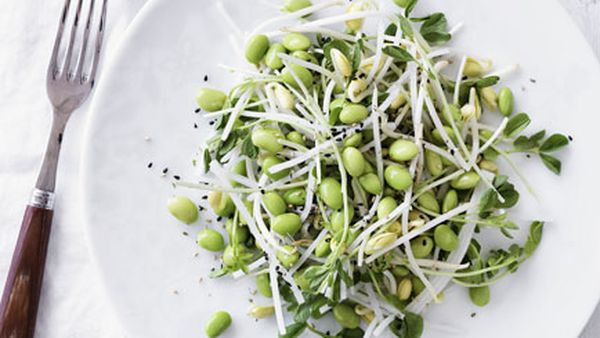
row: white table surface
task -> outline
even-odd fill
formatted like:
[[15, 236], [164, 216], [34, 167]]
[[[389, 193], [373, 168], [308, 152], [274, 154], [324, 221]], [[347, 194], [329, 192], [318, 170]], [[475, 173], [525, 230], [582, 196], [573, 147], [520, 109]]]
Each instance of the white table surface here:
[[[0, 0], [0, 160], [0, 243], [0, 287], [6, 278], [24, 207], [36, 177], [50, 122], [50, 112], [45, 92], [45, 74], [47, 62], [62, 0], [36, 2], [16, 0]], [[37, 337], [75, 338], [126, 337], [105, 297], [89, 254], [79, 207], [79, 171], [80, 147], [86, 115], [86, 105], [73, 116], [67, 129], [59, 169], [57, 205], [49, 249], [45, 278], [38, 320]], [[560, 0], [587, 38], [597, 55], [600, 56], [600, 0]], [[106, 42], [107, 57], [132, 19], [146, 0], [111, 0], [109, 10], [109, 29]], [[580, 338], [600, 337], [600, 306], [599, 306]]]

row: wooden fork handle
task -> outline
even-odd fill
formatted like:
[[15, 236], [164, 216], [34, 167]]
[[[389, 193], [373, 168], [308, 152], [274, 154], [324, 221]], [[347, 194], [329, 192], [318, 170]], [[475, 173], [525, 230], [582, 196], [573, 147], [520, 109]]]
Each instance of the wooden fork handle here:
[[35, 325], [40, 296], [53, 213], [52, 209], [41, 205], [29, 205], [26, 209], [4, 290], [0, 305], [0, 338], [30, 338], [34, 336]]

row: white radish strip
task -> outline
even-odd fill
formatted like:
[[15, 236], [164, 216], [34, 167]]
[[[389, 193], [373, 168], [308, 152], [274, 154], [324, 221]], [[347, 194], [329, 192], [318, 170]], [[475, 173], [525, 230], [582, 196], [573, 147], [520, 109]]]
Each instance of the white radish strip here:
[[310, 14], [330, 7], [344, 4], [344, 0], [334, 0], [332, 1], [328, 1], [316, 4], [299, 10], [291, 13], [276, 17], [264, 21], [253, 30], [251, 36], [253, 36], [264, 30], [268, 26], [279, 22], [283, 22], [298, 19]]
[[330, 81], [326, 88], [325, 93], [325, 95], [323, 99], [323, 104], [322, 109], [328, 121], [329, 119], [329, 108], [331, 100], [331, 96], [335, 87], [336, 84], [334, 80]]
[[319, 308], [319, 310], [320, 314], [324, 314], [333, 308], [330, 307], [332, 306], [327, 305], [323, 305], [323, 306]]
[[298, 102], [295, 106], [297, 111], [307, 120], [309, 121], [313, 121], [315, 120], [313, 116], [312, 117], [305, 108], [299, 103]]
[[273, 254], [269, 254], [269, 264], [270, 262], [269, 271], [270, 281], [272, 292], [274, 306], [276, 319], [277, 324], [280, 335], [286, 334], [286, 328], [285, 321], [283, 316], [283, 312], [278, 283], [277, 278], [276, 265], [275, 263], [277, 258]]
[[380, 303], [374, 291], [373, 286], [372, 284], [366, 284], [365, 286], [365, 290], [367, 294], [370, 305], [370, 308], [374, 311], [375, 315], [375, 317], [379, 319], [383, 318], [383, 315], [380, 307], [379, 306]]
[[260, 195], [257, 195], [257, 199], [256, 197], [253, 204], [253, 214], [256, 215], [255, 220], [258, 228], [261, 233], [268, 243], [272, 245], [273, 248], [277, 251], [282, 251], [288, 254], [294, 253], [285, 248], [279, 244], [277, 239], [273, 236], [271, 232], [266, 225], [262, 217], [262, 212], [261, 207], [262, 199]]
[[403, 244], [408, 243], [412, 239], [431, 229], [440, 224], [445, 222], [455, 216], [459, 215], [467, 210], [472, 207], [472, 203], [467, 203], [457, 207], [446, 213], [439, 216], [420, 227], [416, 228], [402, 236], [388, 246], [378, 250], [366, 259], [366, 263], [368, 264], [372, 262], [379, 257], [383, 255], [393, 249]]
[[384, 280], [385, 284], [388, 289], [389, 293], [395, 295], [397, 291], [397, 283], [395, 278], [392, 273], [388, 270], [384, 270], [383, 274], [386, 279]]
[[300, 177], [305, 174], [309, 171], [309, 167], [308, 166], [293, 172], [295, 173], [290, 176], [286, 177], [280, 180], [275, 181], [269, 185], [264, 188], [267, 190], [274, 190], [279, 188], [285, 185], [289, 182], [296, 178]]
[[278, 55], [281, 59], [314, 71], [323, 75], [328, 78], [334, 78], [335, 74], [325, 68], [311, 62], [305, 61], [301, 59], [294, 57], [284, 53], [278, 53]]
[[[335, 30], [323, 27], [285, 27], [281, 29], [281, 32], [276, 32], [272, 33], [271, 32], [272, 36], [282, 35], [285, 33], [290, 32], [305, 33], [320, 34], [338, 39], [343, 40], [349, 41], [354, 43], [357, 40], [355, 36], [337, 31]], [[376, 48], [373, 46], [370, 47], [374, 50]]]
[[247, 103], [249, 99], [250, 95], [249, 90], [240, 97], [238, 101], [234, 107], [235, 108], [230, 115], [227, 123], [224, 129], [221, 138], [222, 142], [223, 141], [227, 140], [235, 122], [236, 122], [243, 108]]
[[471, 265], [467, 263], [463, 264], [454, 264], [448, 263], [444, 261], [424, 259], [416, 259], [417, 264], [422, 267], [426, 267], [434, 269], [447, 270], [462, 270], [467, 268]]
[[497, 76], [503, 78], [513, 73], [518, 71], [520, 67], [519, 66], [518, 64], [513, 64], [491, 73], [487, 76]]
[[302, 266], [311, 255], [313, 253], [317, 246], [323, 238], [327, 235], [328, 231], [326, 228], [324, 228], [313, 241], [309, 247], [304, 251], [296, 264], [289, 269], [289, 274], [292, 275]]
[[376, 164], [379, 181], [382, 182], [384, 181], [383, 172], [383, 158], [381, 142], [381, 138], [379, 124], [379, 116], [377, 108], [378, 104], [378, 91], [376, 86], [373, 93], [372, 102], [372, 113], [371, 118], [373, 126], [373, 135], [375, 143], [375, 152]]
[[303, 29], [323, 26], [330, 25], [351, 20], [367, 18], [367, 17], [384, 16], [384, 14], [379, 11], [358, 11], [356, 12], [347, 13], [335, 16], [328, 17], [308, 22], [297, 26], [285, 27], [284, 29], [290, 30], [297, 29]]
[[300, 152], [306, 152], [308, 149], [305, 147], [301, 145], [294, 142], [282, 139], [279, 139], [277, 142], [289, 148], [292, 148]]
[[315, 187], [315, 181], [316, 179], [314, 175], [312, 175], [312, 168], [314, 168], [314, 162], [309, 164], [309, 172], [308, 183], [306, 189], [306, 194], [304, 207], [302, 212], [300, 216], [302, 222], [305, 222], [312, 210], [311, 205], [313, 204]]
[[380, 227], [388, 223], [393, 221], [403, 212], [409, 208], [410, 202], [406, 201], [401, 204], [393, 210], [387, 215], [383, 218], [372, 224], [359, 235], [356, 238], [349, 247], [350, 252], [351, 251], [355, 250], [360, 243], [367, 240], [368, 236], [375, 231]]
[[373, 65], [366, 79], [366, 83], [371, 83], [379, 67], [379, 63], [382, 55], [383, 45], [383, 41], [384, 25], [381, 20], [378, 25], [377, 32], [377, 38], [376, 43], [377, 47], [376, 52], [373, 59]]
[[459, 31], [460, 31], [464, 24], [463, 22], [460, 22], [454, 26], [449, 30], [449, 34], [454, 35]]
[[430, 143], [424, 141], [424, 148], [430, 150], [443, 157], [449, 161], [454, 165], [457, 167], [460, 167], [456, 160], [452, 155], [441, 148], [438, 147]]
[[505, 117], [502, 121], [498, 128], [497, 128], [489, 139], [480, 147], [479, 152], [480, 153], [482, 153], [495, 142], [502, 133], [504, 130], [507, 124], [509, 119]]
[[312, 125], [305, 120], [295, 116], [288, 115], [276, 113], [269, 113], [255, 112], [245, 111], [241, 113], [241, 116], [260, 119], [265, 120], [269, 120], [277, 122], [286, 123], [290, 124], [298, 128], [300, 128], [312, 134], [314, 134], [315, 129], [322, 132], [324, 131], [322, 127], [318, 125]]
[[381, 335], [384, 331], [386, 329], [387, 329], [390, 324], [394, 321], [395, 317], [393, 316], [389, 316], [382, 321], [381, 321], [377, 327], [373, 332], [373, 335], [377, 337]]
[[447, 48], [441, 48], [433, 51], [426, 55], [426, 58], [431, 59], [449, 54], [451, 53], [451, 49]]
[[268, 262], [266, 260], [263, 256], [255, 261], [248, 265], [248, 274], [241, 270], [238, 270], [232, 273], [232, 277], [235, 279], [238, 279], [243, 276], [247, 275], [251, 272]]
[[461, 60], [459, 68], [457, 74], [455, 83], [455, 87], [453, 99], [454, 104], [458, 104], [459, 103], [459, 99], [460, 87], [467, 58], [465, 55]]
[[469, 123], [471, 130], [472, 143], [471, 156], [469, 161], [469, 165], [472, 166], [476, 165], [477, 155], [479, 154], [480, 144], [479, 133], [478, 126], [474, 118], [469, 121]]
[[360, 228], [366, 225], [366, 223], [370, 221], [375, 215], [378, 206], [382, 197], [382, 195], [377, 195], [370, 208], [368, 212], [361, 220], [357, 222], [353, 228], [355, 230]]
[[457, 171], [440, 179], [433, 182], [427, 185], [420, 189], [419, 190], [412, 198], [413, 202], [417, 200], [421, 195], [430, 190], [438, 186], [450, 181], [464, 173], [464, 170], [461, 169]]
[[379, 322], [378, 318], [374, 318], [368, 325], [363, 338], [369, 338], [373, 336], [373, 333], [376, 327]]
[[280, 163], [269, 168], [269, 172], [272, 174], [275, 174], [281, 171], [295, 166], [308, 160], [317, 155], [322, 151], [332, 146], [333, 142], [332, 141], [328, 141], [315, 147], [299, 156], [294, 158], [291, 160]]
[[[228, 108], [221, 110], [217, 111], [208, 113], [203, 113], [200, 117], [208, 119], [218, 117], [225, 114], [232, 112], [235, 108]], [[267, 99], [263, 99], [246, 105], [246, 108], [251, 108], [259, 106], [264, 104], [267, 103]]]
[[258, 188], [257, 183], [254, 181], [244, 176], [239, 175], [232, 172], [226, 172], [226, 176], [232, 180], [233, 180], [247, 187], [254, 188]]

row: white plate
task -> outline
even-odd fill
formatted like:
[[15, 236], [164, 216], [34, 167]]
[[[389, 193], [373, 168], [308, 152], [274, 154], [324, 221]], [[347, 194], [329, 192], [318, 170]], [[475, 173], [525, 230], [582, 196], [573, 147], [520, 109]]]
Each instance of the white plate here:
[[[202, 251], [197, 258], [193, 236], [201, 226], [180, 226], [166, 213], [165, 200], [173, 193], [169, 178], [160, 178], [160, 171], [168, 165], [170, 174], [191, 177], [190, 157], [197, 151], [206, 132], [202, 120], [193, 114], [195, 91], [205, 85], [202, 78], [208, 73], [210, 86], [228, 88], [234, 79], [215, 65], [221, 63], [234, 65], [240, 61], [228, 42], [229, 27], [216, 8], [216, 0], [156, 0], [150, 2], [138, 16], [105, 72], [96, 95], [88, 128], [83, 167], [83, 196], [90, 241], [110, 297], [130, 337], [200, 337], [206, 316], [219, 308], [231, 311], [235, 323], [224, 337], [275, 336], [274, 320], [252, 321], [245, 314], [250, 305], [249, 299], [261, 304], [269, 301], [249, 294], [253, 281], [234, 283], [228, 279], [208, 280], [207, 273], [216, 263], [212, 255]], [[600, 70], [586, 43], [555, 0], [518, 1], [455, 0], [435, 3], [436, 9], [446, 11], [452, 24], [462, 21], [466, 24], [454, 43], [483, 57], [491, 57], [499, 64], [520, 63], [522, 71], [508, 80], [515, 89], [520, 108], [530, 113], [537, 126], [574, 135], [574, 143], [564, 155], [563, 175], [557, 178], [535, 161], [517, 157], [517, 161], [536, 188], [544, 211], [542, 215], [534, 208], [521, 208], [521, 215], [534, 215], [552, 221], [546, 228], [544, 240], [535, 256], [515, 275], [492, 287], [492, 302], [481, 310], [470, 304], [464, 289], [452, 288], [446, 294], [446, 301], [427, 312], [427, 337], [577, 337], [600, 296], [600, 229], [597, 225], [598, 163], [598, 101], [600, 90]], [[258, 1], [230, 1], [225, 5], [242, 29], [250, 29], [275, 12], [272, 8], [264, 11]], [[145, 167], [151, 160], [155, 164], [151, 170]], [[190, 237], [182, 236], [182, 231], [190, 232]], [[195, 121], [200, 129], [191, 127]]]

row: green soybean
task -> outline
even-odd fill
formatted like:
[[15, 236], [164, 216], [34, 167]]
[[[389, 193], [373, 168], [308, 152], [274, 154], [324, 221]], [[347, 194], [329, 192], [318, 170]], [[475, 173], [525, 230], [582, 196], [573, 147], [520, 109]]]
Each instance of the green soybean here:
[[435, 228], [434, 233], [434, 240], [436, 245], [443, 250], [450, 252], [454, 250], [458, 247], [459, 243], [458, 237], [451, 227], [445, 224], [441, 224]]
[[268, 273], [263, 273], [256, 276], [256, 284], [258, 292], [259, 292], [264, 296], [270, 298], [272, 297], [272, 291], [270, 282], [270, 278]]
[[168, 199], [167, 203], [167, 207], [170, 213], [178, 220], [186, 224], [190, 224], [194, 222], [198, 219], [198, 208], [195, 203], [188, 198], [184, 196], [175, 196]]
[[196, 100], [199, 107], [205, 111], [210, 112], [214, 112], [222, 109], [226, 101], [227, 97], [225, 93], [221, 91], [215, 89], [207, 88], [201, 88], [196, 96]]
[[331, 236], [327, 235], [318, 243], [315, 249], [315, 256], [318, 257], [324, 257], [328, 255], [331, 252], [330, 245]]
[[390, 197], [389, 196], [382, 199], [377, 207], [377, 216], [380, 220], [384, 218], [388, 215], [395, 209], [396, 209], [398, 205], [395, 199], [396, 198]]
[[363, 134], [359, 132], [347, 138], [343, 141], [343, 145], [346, 147], [355, 147], [359, 146], [362, 142], [363, 136], [361, 135]]
[[[227, 246], [226, 247], [223, 253], [223, 264], [228, 267], [232, 267], [236, 265], [238, 261], [238, 259], [235, 253], [234, 246], [231, 244]], [[236, 247], [239, 253], [244, 250], [244, 246], [238, 245]]]
[[[446, 143], [445, 142], [439, 129], [436, 129], [432, 131], [432, 135], [435, 143], [439, 145], [443, 145]], [[458, 140], [454, 131], [451, 127], [445, 126], [443, 127], [450, 140], [455, 144], [456, 144]]]
[[[246, 164], [245, 160], [241, 160], [236, 163], [232, 168], [232, 173], [242, 176], [246, 176], [247, 174], [246, 168]], [[230, 183], [231, 183], [233, 187], [241, 185], [237, 181], [231, 180], [230, 179]]]
[[299, 51], [295, 51], [291, 53], [291, 56], [299, 59], [304, 61], [311, 62], [311, 63], [318, 64], [318, 60], [310, 53], [306, 51], [300, 50]]
[[338, 122], [340, 113], [347, 102], [344, 98], [339, 98], [332, 100], [329, 106], [329, 123], [330, 125], [334, 125]]
[[247, 60], [251, 63], [256, 64], [260, 63], [260, 62], [265, 55], [269, 47], [269, 40], [267, 36], [262, 34], [253, 36], [249, 39], [246, 45], [245, 52], [245, 56]]
[[371, 194], [377, 195], [381, 193], [383, 190], [382, 183], [377, 175], [373, 173], [368, 173], [359, 177], [359, 183], [364, 190]]
[[339, 209], [342, 207], [343, 199], [341, 188], [341, 185], [336, 179], [328, 177], [328, 178], [323, 179], [319, 187], [319, 193], [321, 198], [326, 205], [333, 209]]
[[281, 69], [284, 65], [279, 55], [281, 53], [286, 53], [286, 49], [281, 43], [276, 43], [271, 45], [266, 53], [264, 60], [265, 64], [271, 69], [276, 70]]
[[272, 173], [268, 170], [273, 166], [282, 163], [283, 161], [279, 158], [275, 156], [268, 156], [263, 160], [262, 167], [263, 172], [270, 178], [274, 180], [278, 180], [283, 178], [289, 175], [290, 169], [285, 169], [280, 171], [276, 173]]
[[339, 116], [339, 120], [343, 123], [348, 124], [352, 124], [362, 122], [368, 115], [368, 108], [360, 104], [348, 103], [343, 106]]
[[208, 321], [205, 326], [205, 333], [209, 338], [213, 338], [217, 337], [223, 333], [232, 323], [232, 319], [229, 313], [224, 311], [218, 311], [213, 314]]
[[284, 199], [286, 203], [291, 205], [298, 206], [302, 206], [305, 204], [306, 198], [306, 191], [305, 189], [301, 187], [296, 187], [298, 188], [294, 188], [287, 190], [284, 194]]
[[304, 268], [294, 273], [293, 277], [295, 282], [302, 291], [308, 291], [310, 288], [310, 282], [311, 280], [306, 277], [305, 273], [308, 268]]
[[423, 282], [418, 277], [414, 276], [410, 278], [412, 283], [414, 293], [417, 295], [424, 291], [426, 287], [425, 286]]
[[436, 153], [432, 151], [427, 149], [426, 151], [425, 149], [425, 163], [428, 170], [430, 174], [434, 177], [438, 176], [442, 174], [444, 170], [444, 165], [441, 156]]
[[229, 217], [235, 210], [235, 206], [229, 195], [225, 193], [218, 191], [211, 191], [208, 195], [208, 203], [211, 208], [216, 215], [223, 217]]
[[312, 5], [311, 1], [309, 0], [285, 0], [283, 8], [284, 11], [290, 12], [294, 12], [310, 6]]
[[476, 305], [480, 307], [482, 307], [488, 304], [490, 300], [490, 291], [489, 286], [480, 286], [482, 287], [477, 287], [469, 288], [469, 296], [472, 302]]
[[503, 87], [498, 94], [498, 107], [501, 114], [508, 117], [508, 116], [512, 115], [514, 108], [514, 97], [512, 92], [508, 87]]
[[439, 203], [438, 202], [433, 192], [431, 190], [424, 193], [417, 198], [417, 201], [420, 206], [427, 210], [431, 211], [435, 213], [439, 213], [440, 209]]
[[198, 233], [197, 238], [197, 244], [201, 247], [207, 250], [215, 252], [222, 251], [225, 247], [225, 242], [223, 236], [218, 232], [214, 230], [210, 229], [203, 229]]
[[[344, 208], [339, 209], [341, 210], [337, 210], [332, 213], [330, 219], [330, 223], [334, 232], [337, 232], [344, 229]], [[355, 212], [354, 208], [352, 206], [348, 206], [346, 209], [347, 214], [348, 224], [351, 224], [351, 221], [354, 216]]]
[[409, 161], [415, 157], [418, 153], [418, 149], [415, 143], [407, 140], [400, 140], [395, 140], [389, 148], [389, 157], [393, 160], [397, 162]]
[[301, 66], [295, 64], [291, 64], [282, 71], [281, 77], [284, 82], [293, 87], [300, 90], [300, 85], [296, 81], [292, 73], [292, 71], [301, 82], [306, 89], [311, 89], [313, 82], [313, 76], [311, 72], [305, 68]]
[[262, 200], [266, 208], [272, 215], [277, 216], [283, 214], [287, 209], [285, 201], [277, 192], [269, 192], [264, 195]]
[[305, 51], [309, 49], [311, 45], [310, 39], [306, 36], [302, 34], [298, 33], [289, 33], [284, 36], [282, 40], [283, 46], [288, 50], [293, 52], [296, 51]]
[[348, 147], [343, 150], [342, 155], [342, 161], [346, 170], [350, 176], [355, 177], [361, 176], [363, 174], [365, 165], [365, 160], [363, 155], [359, 149], [352, 147]]
[[277, 153], [283, 149], [283, 145], [279, 143], [279, 140], [285, 138], [280, 130], [272, 128], [258, 128], [253, 131], [251, 136], [251, 140], [254, 145], [259, 148], [267, 151], [271, 153]]
[[235, 235], [234, 237], [233, 228], [233, 220], [234, 219], [230, 218], [226, 220], [226, 230], [230, 240], [230, 243], [237, 244], [245, 243], [249, 237], [250, 233], [249, 234], [249, 229], [245, 226], [237, 226], [236, 228]]
[[287, 246], [283, 246], [283, 247], [286, 251], [281, 250], [277, 251], [276, 256], [279, 261], [285, 268], [289, 268], [293, 266], [298, 260], [300, 255], [299, 254], [295, 247], [290, 245], [285, 245]]
[[300, 216], [294, 213], [287, 213], [276, 216], [271, 222], [271, 228], [277, 233], [283, 236], [292, 236], [296, 234], [300, 230], [302, 223]]
[[450, 189], [446, 194], [444, 197], [442, 205], [442, 213], [446, 213], [451, 210], [457, 207], [458, 203], [458, 195], [456, 191], [457, 190]]
[[296, 131], [292, 131], [287, 134], [286, 137], [288, 140], [297, 144], [303, 146], [305, 145], [305, 141], [304, 137], [300, 132]]
[[334, 306], [333, 311], [333, 315], [336, 320], [343, 328], [352, 329], [359, 327], [361, 319], [359, 315], [355, 313], [353, 307], [345, 303], [341, 303]]
[[397, 278], [405, 277], [409, 275], [410, 273], [410, 272], [406, 267], [402, 266], [396, 266], [391, 269], [392, 274]]
[[478, 174], [474, 172], [466, 172], [451, 181], [452, 188], [459, 190], [467, 190], [476, 187], [479, 182], [480, 178]]
[[418, 237], [411, 241], [411, 247], [413, 254], [415, 258], [424, 258], [430, 255], [434, 247], [434, 242], [430, 237], [422, 235]]
[[385, 168], [384, 175], [385, 180], [388, 185], [394, 189], [398, 191], [405, 190], [412, 186], [413, 183], [412, 178], [409, 172], [406, 168], [399, 165], [390, 165]]

